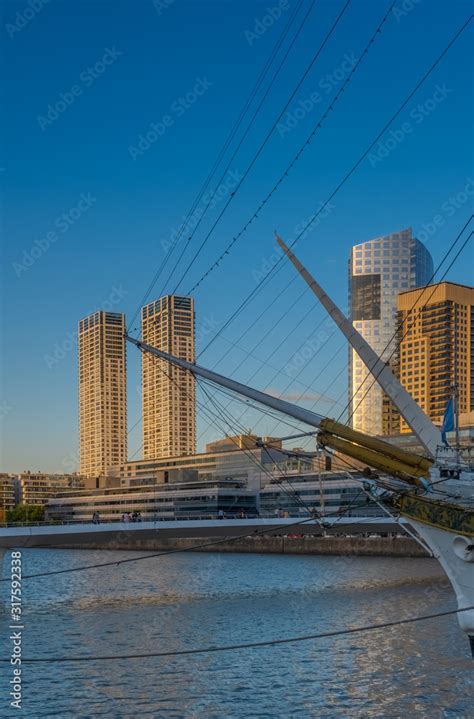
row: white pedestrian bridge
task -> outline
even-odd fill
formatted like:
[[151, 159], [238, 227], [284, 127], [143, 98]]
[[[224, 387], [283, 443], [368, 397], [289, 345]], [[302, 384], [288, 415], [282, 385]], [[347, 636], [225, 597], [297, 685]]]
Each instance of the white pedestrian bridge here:
[[167, 520], [132, 522], [76, 523], [41, 523], [0, 527], [0, 549], [29, 547], [58, 548], [97, 546], [106, 547], [109, 543], [115, 550], [122, 544], [128, 547], [136, 540], [138, 549], [142, 540], [189, 538], [224, 538], [247, 537], [253, 535], [282, 536], [290, 534], [319, 536], [324, 533], [331, 535], [343, 534], [348, 535], [362, 534], [399, 533], [403, 532], [399, 524], [389, 517], [333, 517], [325, 519], [323, 528], [320, 521], [293, 517], [282, 518], [278, 517], [247, 519], [207, 519]]

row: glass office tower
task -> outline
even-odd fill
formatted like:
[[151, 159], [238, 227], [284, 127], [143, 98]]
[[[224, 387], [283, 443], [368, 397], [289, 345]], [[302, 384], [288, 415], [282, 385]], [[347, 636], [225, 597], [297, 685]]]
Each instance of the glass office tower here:
[[[349, 303], [353, 325], [382, 359], [385, 359], [398, 375], [397, 303], [398, 292], [425, 285], [430, 281], [433, 271], [433, 262], [430, 254], [423, 244], [413, 237], [411, 227], [401, 231], [356, 245], [352, 248], [349, 263]], [[351, 426], [356, 430], [374, 435], [384, 435], [397, 434], [400, 429], [400, 419], [397, 411], [370, 374], [356, 353], [351, 348], [349, 359], [349, 413]]]

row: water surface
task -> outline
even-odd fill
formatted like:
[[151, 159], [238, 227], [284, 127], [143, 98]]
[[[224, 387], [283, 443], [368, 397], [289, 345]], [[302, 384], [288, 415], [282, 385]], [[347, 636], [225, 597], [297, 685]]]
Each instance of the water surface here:
[[[103, 655], [160, 651], [297, 636], [454, 608], [455, 604], [452, 592], [435, 560], [415, 559], [193, 553], [177, 555], [115, 567], [24, 581], [23, 656]], [[8, 709], [9, 670], [2, 666], [0, 716], [39, 719], [81, 717], [184, 719], [367, 718], [390, 718], [468, 719], [474, 716], [474, 662], [470, 659], [467, 641], [453, 616], [374, 632], [273, 647], [184, 657], [24, 666], [23, 711]], [[23, 573], [134, 556], [131, 552], [24, 549]], [[7, 584], [1, 584], [2, 656], [9, 655]]]

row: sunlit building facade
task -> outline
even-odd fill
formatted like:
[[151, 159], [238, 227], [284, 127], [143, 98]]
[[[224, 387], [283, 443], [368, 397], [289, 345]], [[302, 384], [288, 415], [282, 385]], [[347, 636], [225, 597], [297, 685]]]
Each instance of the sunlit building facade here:
[[[435, 424], [441, 424], [448, 401], [456, 389], [461, 427], [474, 424], [474, 288], [448, 282], [441, 282], [424, 291], [422, 289], [406, 291], [398, 295], [398, 315], [400, 350], [400, 381]], [[410, 431], [405, 422], [401, 420], [400, 431], [405, 432]]]
[[7, 512], [15, 507], [15, 488], [13, 475], [6, 473], [0, 473], [0, 522], [6, 522]]
[[[349, 263], [349, 300], [353, 325], [382, 359], [386, 361], [397, 373], [398, 361], [397, 312], [397, 296], [402, 291], [425, 285], [432, 279], [433, 267], [431, 255], [421, 242], [413, 237], [411, 227], [401, 231], [356, 245], [352, 248]], [[375, 435], [390, 435], [399, 433], [400, 417], [394, 406], [372, 377], [356, 353], [351, 348], [349, 359], [349, 414], [352, 427], [364, 433]]]
[[84, 488], [85, 484], [84, 478], [77, 474], [62, 475], [58, 474], [47, 474], [39, 472], [25, 472], [14, 477], [15, 491], [15, 504], [37, 505], [41, 506], [47, 503], [49, 499], [55, 496], [58, 492], [73, 491]]
[[[196, 416], [195, 379], [190, 373], [173, 366], [147, 353], [142, 353], [142, 421], [143, 455], [144, 459], [151, 459], [192, 454], [196, 452]], [[193, 298], [169, 295], [142, 307], [142, 337], [144, 342], [166, 352], [191, 362], [195, 362], [195, 318]]]
[[120, 313], [97, 311], [79, 322], [78, 334], [79, 372], [80, 456], [80, 473], [87, 477], [104, 476], [110, 467], [125, 462], [127, 458], [127, 439], [126, 416], [127, 411], [126, 384], [125, 316]]

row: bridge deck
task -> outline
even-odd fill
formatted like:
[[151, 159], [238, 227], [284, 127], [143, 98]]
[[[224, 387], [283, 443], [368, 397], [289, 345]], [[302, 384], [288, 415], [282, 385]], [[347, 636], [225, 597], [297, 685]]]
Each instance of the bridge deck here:
[[[90, 523], [9, 527], [0, 528], [0, 548], [37, 547], [56, 547], [76, 545], [83, 545], [88, 542], [128, 542], [132, 539], [173, 538], [193, 537], [198, 538], [244, 536], [264, 530], [270, 535], [298, 534], [321, 535], [322, 529], [318, 522], [301, 519], [305, 523], [296, 525], [298, 518], [284, 518], [197, 520], [150, 521], [123, 523], [106, 523], [96, 524]], [[390, 518], [379, 517], [328, 518], [327, 523], [332, 525], [331, 534], [348, 533], [346, 534], [401, 532], [400, 526]]]

